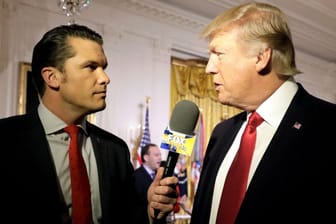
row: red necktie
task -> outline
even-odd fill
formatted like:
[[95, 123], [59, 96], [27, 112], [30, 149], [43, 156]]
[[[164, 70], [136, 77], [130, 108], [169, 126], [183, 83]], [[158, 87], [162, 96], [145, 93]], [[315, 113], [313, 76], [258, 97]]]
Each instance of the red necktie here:
[[71, 139], [69, 149], [69, 161], [71, 181], [72, 203], [72, 224], [91, 224], [92, 222], [91, 205], [90, 186], [86, 168], [81, 152], [78, 146], [78, 132], [79, 128], [75, 125], [68, 125], [64, 130], [69, 134]]
[[256, 128], [261, 124], [263, 120], [257, 112], [253, 112], [250, 117], [247, 125], [243, 133], [239, 149], [232, 163], [227, 175], [224, 186], [219, 207], [217, 217], [216, 224], [232, 224], [234, 223], [242, 202], [247, 188], [247, 184], [249, 171], [252, 157], [255, 146], [256, 138]]

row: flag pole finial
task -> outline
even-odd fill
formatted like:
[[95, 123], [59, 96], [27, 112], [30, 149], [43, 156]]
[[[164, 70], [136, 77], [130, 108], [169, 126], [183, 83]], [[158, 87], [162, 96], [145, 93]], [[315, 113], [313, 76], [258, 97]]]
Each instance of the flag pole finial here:
[[151, 97], [147, 96], [146, 99], [146, 104], [148, 105], [151, 101]]

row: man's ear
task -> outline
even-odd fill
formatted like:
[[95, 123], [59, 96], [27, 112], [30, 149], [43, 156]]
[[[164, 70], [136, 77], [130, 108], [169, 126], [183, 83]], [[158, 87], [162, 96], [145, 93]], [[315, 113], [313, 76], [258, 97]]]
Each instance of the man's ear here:
[[271, 48], [267, 48], [258, 53], [256, 64], [256, 71], [261, 74], [264, 74], [269, 72], [270, 68], [271, 60], [272, 56], [272, 50]]
[[145, 162], [149, 161], [148, 160], [149, 155], [147, 154], [145, 154], [144, 157], [143, 157]]
[[59, 87], [60, 79], [59, 81], [60, 77], [58, 75], [59, 71], [56, 68], [52, 67], [45, 67], [43, 68], [42, 69], [42, 76], [45, 82], [49, 87], [53, 88], [57, 88]]

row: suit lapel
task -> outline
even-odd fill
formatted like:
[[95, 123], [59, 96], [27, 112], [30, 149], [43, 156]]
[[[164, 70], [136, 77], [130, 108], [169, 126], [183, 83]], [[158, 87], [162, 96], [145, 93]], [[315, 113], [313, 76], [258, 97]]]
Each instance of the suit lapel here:
[[[299, 88], [278, 128], [263, 156], [256, 170], [246, 193], [242, 206], [241, 211], [243, 211], [249, 207], [257, 207], [257, 202], [262, 201], [261, 198], [254, 198], [254, 195], [271, 195], [273, 191], [278, 192], [282, 192], [284, 187], [286, 186], [281, 180], [281, 175], [285, 175], [290, 176], [292, 169], [288, 167], [299, 165], [294, 161], [300, 161], [301, 152], [296, 149], [302, 148], [302, 142], [305, 142], [304, 137], [304, 127], [309, 119], [306, 114], [307, 109], [306, 105], [301, 103], [304, 97], [309, 95], [301, 88]], [[291, 163], [288, 162], [288, 158], [291, 158]], [[257, 193], [255, 192], [262, 190], [262, 192]]]
[[223, 159], [230, 147], [234, 139], [242, 124], [246, 118], [246, 113], [244, 112], [227, 120], [222, 122], [215, 127], [212, 134], [207, 148], [206, 155], [204, 161], [200, 178], [199, 186], [196, 194], [208, 195], [205, 197], [200, 197], [196, 195], [195, 199], [194, 206], [195, 211], [201, 211], [193, 214], [192, 220], [197, 220], [196, 223], [208, 223], [209, 218], [210, 216], [211, 204], [216, 176], [215, 174], [217, 173]]
[[301, 86], [294, 97], [284, 117], [281, 122], [266, 151], [255, 173], [254, 177], [257, 177], [259, 175], [264, 175], [271, 172], [275, 172], [269, 167], [281, 167], [282, 158], [286, 159], [290, 156], [293, 156], [295, 152], [295, 146], [299, 144], [303, 141], [302, 137], [304, 134], [304, 127], [308, 120], [307, 115], [307, 109], [306, 105], [302, 103], [303, 99], [307, 94]]
[[[63, 195], [58, 180], [55, 167], [43, 127], [36, 111], [35, 113], [25, 115], [24, 121], [20, 130], [20, 135], [22, 135], [19, 143], [22, 147], [18, 149], [22, 158], [20, 166], [27, 172], [29, 172], [29, 180], [27, 180], [27, 186], [23, 188], [27, 195], [33, 193], [29, 191], [35, 191], [34, 186], [38, 186], [38, 194], [35, 195], [35, 200], [31, 202], [31, 208], [43, 206], [42, 214], [50, 218], [58, 219], [63, 214], [67, 215], [68, 212], [64, 202]], [[34, 182], [33, 186], [29, 183], [30, 180]], [[28, 178], [27, 176], [20, 178]]]

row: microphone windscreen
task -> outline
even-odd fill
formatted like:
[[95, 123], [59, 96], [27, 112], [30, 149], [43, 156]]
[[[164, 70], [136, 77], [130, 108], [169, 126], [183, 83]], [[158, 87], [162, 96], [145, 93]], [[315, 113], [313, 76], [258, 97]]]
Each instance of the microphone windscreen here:
[[191, 101], [187, 100], [181, 100], [176, 104], [172, 113], [171, 118], [169, 122], [169, 130], [189, 135], [193, 135], [199, 116], [199, 109], [197, 105]]

